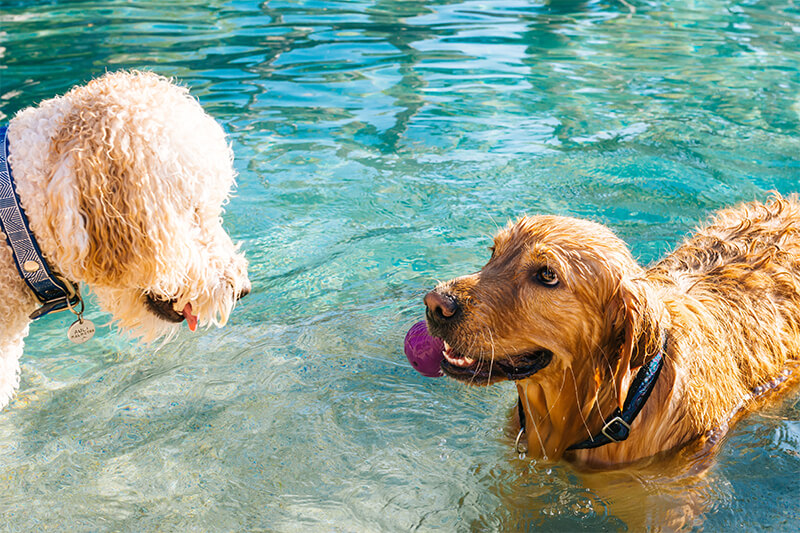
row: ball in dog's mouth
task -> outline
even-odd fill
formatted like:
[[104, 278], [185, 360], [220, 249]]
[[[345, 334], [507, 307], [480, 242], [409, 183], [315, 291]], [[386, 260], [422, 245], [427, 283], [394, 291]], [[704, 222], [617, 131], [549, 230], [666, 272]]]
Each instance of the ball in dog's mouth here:
[[442, 340], [429, 334], [426, 321], [420, 321], [412, 326], [406, 335], [404, 342], [404, 352], [413, 368], [423, 375], [429, 377], [440, 377], [442, 374], [440, 364], [444, 357], [444, 344]]
[[155, 297], [150, 294], [146, 294], [145, 301], [148, 309], [156, 315], [168, 322], [179, 323], [186, 320], [190, 330], [195, 332], [198, 322], [197, 316], [193, 314], [191, 304], [187, 303], [184, 307], [181, 312], [175, 311], [176, 300], [172, 299], [167, 299]]
[[452, 346], [445, 342], [444, 359], [441, 364], [442, 370], [448, 375], [453, 378], [474, 383], [489, 383], [501, 380], [520, 380], [531, 376], [547, 366], [551, 362], [553, 355], [549, 350], [535, 350], [512, 357], [493, 361], [478, 357], [474, 357], [459, 353]]

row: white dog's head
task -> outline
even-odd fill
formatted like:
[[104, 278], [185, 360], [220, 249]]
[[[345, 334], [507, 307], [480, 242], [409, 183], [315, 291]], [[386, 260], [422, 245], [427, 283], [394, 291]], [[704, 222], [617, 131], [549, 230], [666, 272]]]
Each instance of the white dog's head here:
[[10, 123], [11, 163], [31, 226], [52, 266], [70, 280], [87, 284], [121, 327], [147, 340], [172, 333], [185, 318], [193, 329], [196, 323], [224, 325], [237, 299], [250, 291], [246, 260], [222, 227], [221, 212], [235, 180], [231, 152], [222, 129], [186, 90], [155, 74], [139, 72], [113, 72], [18, 114]]

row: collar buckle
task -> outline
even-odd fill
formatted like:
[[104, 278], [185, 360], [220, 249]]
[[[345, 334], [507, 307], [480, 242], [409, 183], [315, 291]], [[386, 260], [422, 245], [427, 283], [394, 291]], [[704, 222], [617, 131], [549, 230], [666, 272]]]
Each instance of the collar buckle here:
[[607, 437], [612, 442], [618, 442], [626, 440], [628, 438], [631, 428], [630, 424], [621, 418], [620, 416], [617, 416], [604, 425], [601, 431], [603, 435]]
[[566, 450], [590, 449], [605, 445], [612, 442], [619, 442], [627, 439], [631, 431], [631, 425], [644, 406], [655, 386], [662, 368], [667, 348], [668, 335], [662, 331], [662, 342], [660, 351], [638, 371], [630, 387], [622, 410], [618, 408], [612, 413], [612, 419], [604, 425], [600, 433], [578, 443], [569, 446]]
[[48, 301], [42, 302], [42, 306], [38, 308], [28, 316], [32, 321], [51, 312], [56, 312], [70, 309], [80, 303], [82, 303], [82, 299], [78, 294], [73, 296], [67, 296], [53, 299]]

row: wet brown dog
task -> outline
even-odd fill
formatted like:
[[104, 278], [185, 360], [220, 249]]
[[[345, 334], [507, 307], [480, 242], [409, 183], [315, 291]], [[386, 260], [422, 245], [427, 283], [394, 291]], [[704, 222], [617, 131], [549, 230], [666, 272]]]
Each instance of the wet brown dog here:
[[[514, 379], [519, 393], [530, 454], [555, 460], [562, 457], [585, 465], [600, 466], [628, 463], [680, 446], [726, 425], [732, 416], [758, 394], [785, 380], [800, 351], [800, 203], [794, 198], [775, 197], [766, 204], [754, 203], [718, 213], [710, 225], [700, 229], [670, 255], [646, 271], [636, 263], [624, 242], [602, 225], [583, 220], [551, 216], [524, 217], [496, 235], [490, 261], [477, 273], [440, 284], [425, 297], [429, 331], [446, 342], [444, 372], [453, 377], [476, 385]], [[644, 404], [636, 418], [611, 423], [628, 398]], [[599, 443], [604, 432], [611, 435], [608, 445], [574, 450], [576, 443]], [[630, 436], [622, 441], [617, 429]]]

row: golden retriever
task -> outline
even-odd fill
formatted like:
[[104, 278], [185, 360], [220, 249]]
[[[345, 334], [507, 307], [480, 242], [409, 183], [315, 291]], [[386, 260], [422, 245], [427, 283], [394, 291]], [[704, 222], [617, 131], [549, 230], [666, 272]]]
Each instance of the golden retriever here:
[[[734, 414], [764, 392], [786, 381], [800, 351], [800, 205], [796, 197], [784, 198], [777, 195], [765, 204], [753, 203], [720, 212], [667, 257], [646, 270], [637, 264], [624, 242], [604, 226], [590, 221], [554, 216], [523, 217], [496, 234], [490, 260], [479, 272], [441, 283], [424, 298], [429, 331], [446, 342], [442, 368], [449, 376], [474, 384], [489, 384], [504, 380], [516, 381], [528, 452], [535, 457], [566, 459], [589, 466], [603, 467], [637, 461], [724, 429]], [[627, 408], [625, 400], [643, 403], [640, 411], [626, 421], [613, 420]]]

